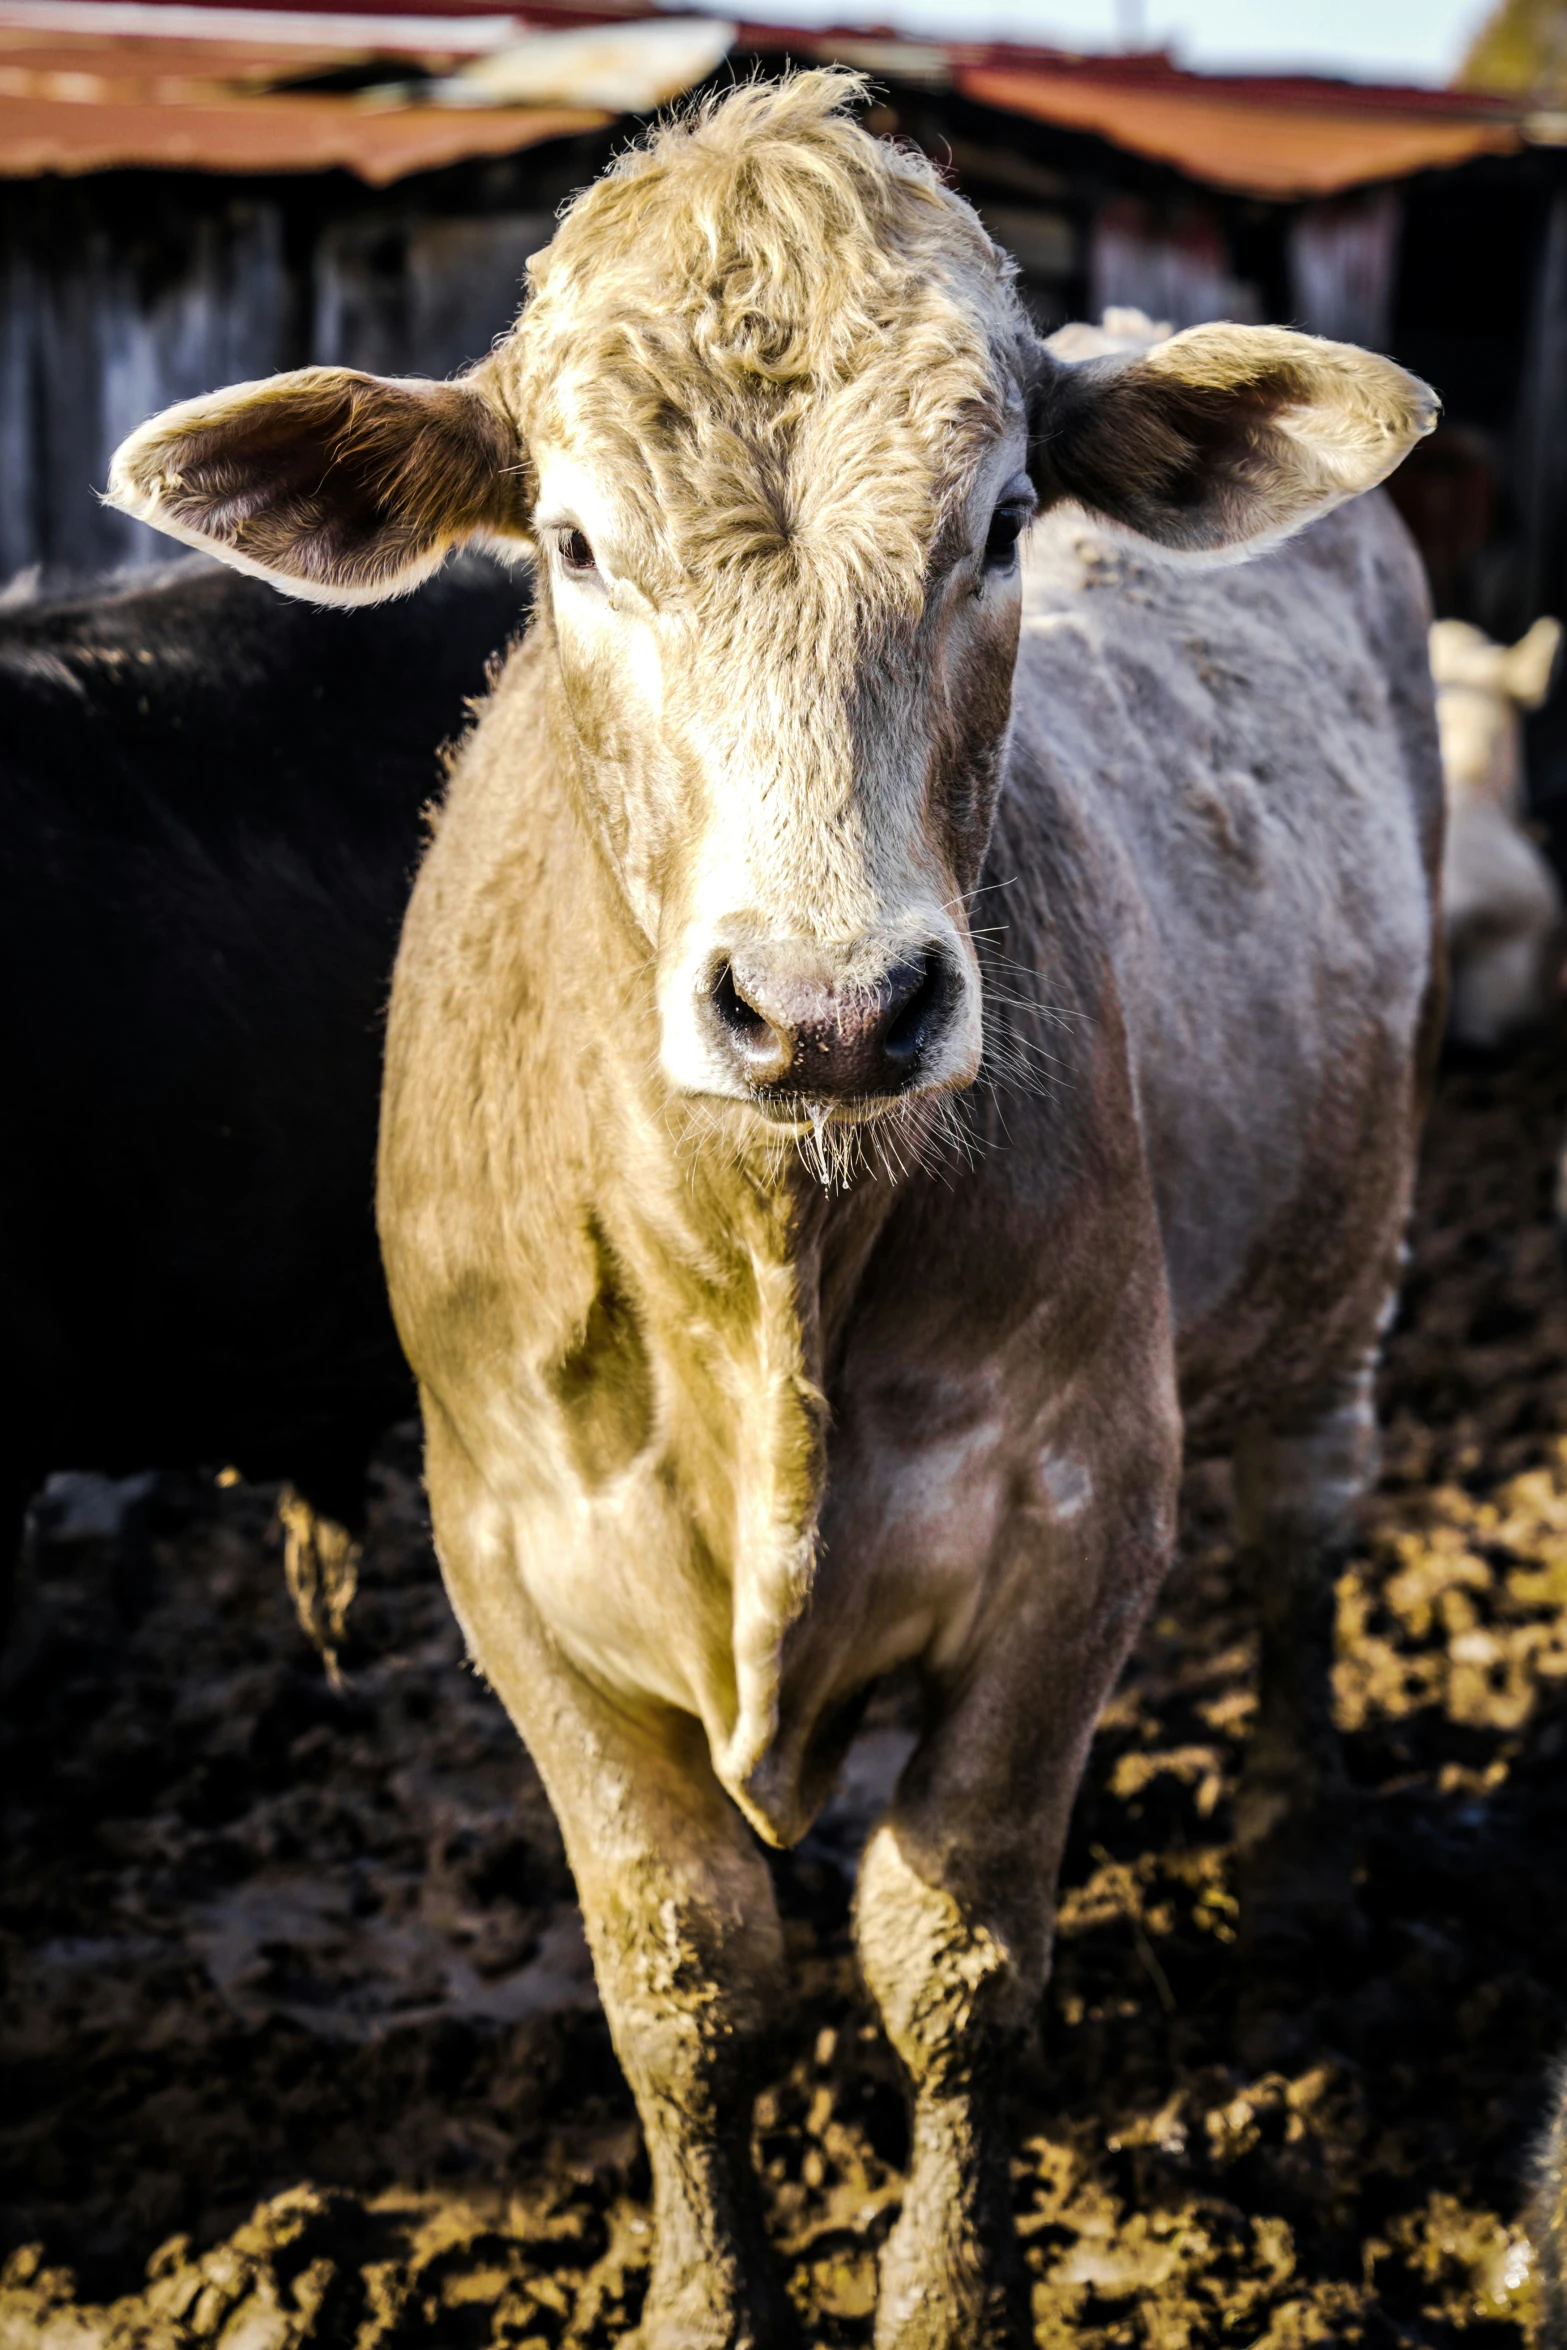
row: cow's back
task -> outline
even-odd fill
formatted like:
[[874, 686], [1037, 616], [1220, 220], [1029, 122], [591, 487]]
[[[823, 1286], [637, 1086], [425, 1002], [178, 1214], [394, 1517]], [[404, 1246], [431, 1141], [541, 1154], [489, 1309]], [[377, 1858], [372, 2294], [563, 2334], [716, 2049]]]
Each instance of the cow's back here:
[[[1261, 1394], [1306, 1401], [1345, 1330], [1366, 1312], [1366, 1286], [1392, 1278], [1422, 1062], [1432, 1024], [1435, 878], [1440, 852], [1442, 790], [1424, 640], [1428, 614], [1417, 554], [1389, 502], [1378, 493], [1341, 509], [1292, 542], [1243, 566], [1203, 567], [1157, 562], [1068, 513], [1049, 516], [1036, 532], [1028, 567], [1012, 767], [998, 853], [1012, 824], [1053, 814], [1076, 842], [1077, 884], [1095, 900], [1088, 928], [1108, 954], [1127, 1030], [1163, 1236], [1193, 1439], [1224, 1441]], [[1061, 912], [1038, 904], [1028, 918], [1043, 925]]]
[[8, 1328], [30, 1368], [18, 1442], [27, 1470], [238, 1457], [253, 1474], [303, 1473], [302, 1454], [353, 1443], [403, 1407], [407, 1390], [379, 1272], [371, 1212], [382, 1006], [442, 742], [455, 736], [524, 600], [518, 586], [482, 565], [386, 611], [319, 613], [215, 567], [185, 566], [148, 584], [0, 615], [0, 1044], [9, 1112], [0, 1186], [9, 1244], [2, 1276]]

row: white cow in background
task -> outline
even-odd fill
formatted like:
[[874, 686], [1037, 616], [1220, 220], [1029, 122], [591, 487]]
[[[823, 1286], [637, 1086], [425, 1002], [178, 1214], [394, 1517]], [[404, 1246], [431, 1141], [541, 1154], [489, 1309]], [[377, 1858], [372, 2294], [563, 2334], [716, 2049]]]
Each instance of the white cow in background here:
[[1465, 621], [1441, 620], [1430, 628], [1430, 648], [1449, 818], [1444, 867], [1444, 904], [1452, 973], [1451, 1034], [1462, 1043], [1491, 1048], [1544, 1015], [1552, 997], [1564, 918], [1562, 891], [1548, 862], [1526, 831], [1521, 713], [1540, 707], [1548, 690], [1563, 631], [1556, 620], [1542, 617], [1514, 646], [1498, 645]]

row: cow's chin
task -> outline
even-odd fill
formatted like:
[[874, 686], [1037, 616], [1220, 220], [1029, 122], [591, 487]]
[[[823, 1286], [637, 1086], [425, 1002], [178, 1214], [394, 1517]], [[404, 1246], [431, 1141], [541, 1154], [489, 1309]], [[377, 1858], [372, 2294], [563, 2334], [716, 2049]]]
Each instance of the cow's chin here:
[[773, 1140], [807, 1137], [824, 1132], [868, 1129], [881, 1125], [914, 1122], [934, 1114], [940, 1104], [965, 1088], [969, 1080], [961, 1077], [949, 1082], [911, 1088], [896, 1094], [826, 1097], [690, 1089], [683, 1094], [690, 1107], [728, 1124], [736, 1139], [747, 1127]]
[[933, 1106], [949, 1089], [945, 1087], [932, 1087], [891, 1095], [874, 1095], [815, 1099], [805, 1096], [747, 1096], [747, 1107], [771, 1129], [785, 1135], [804, 1137], [830, 1126], [838, 1128], [865, 1127], [898, 1117], [906, 1118], [924, 1106]]
[[776, 1090], [715, 1091], [698, 1095], [713, 1110], [727, 1109], [743, 1122], [756, 1122], [772, 1135], [803, 1136], [830, 1128], [840, 1130], [929, 1121], [945, 1103], [969, 1090], [978, 1070], [961, 1068], [893, 1092], [820, 1096]]
[[946, 1081], [913, 1087], [896, 1094], [820, 1097], [779, 1094], [688, 1093], [685, 1098], [695, 1116], [689, 1144], [698, 1154], [712, 1149], [730, 1163], [747, 1164], [763, 1180], [790, 1181], [800, 1175], [831, 1193], [850, 1190], [866, 1175], [895, 1176], [929, 1163], [943, 1130], [943, 1112], [971, 1080], [962, 1074]]

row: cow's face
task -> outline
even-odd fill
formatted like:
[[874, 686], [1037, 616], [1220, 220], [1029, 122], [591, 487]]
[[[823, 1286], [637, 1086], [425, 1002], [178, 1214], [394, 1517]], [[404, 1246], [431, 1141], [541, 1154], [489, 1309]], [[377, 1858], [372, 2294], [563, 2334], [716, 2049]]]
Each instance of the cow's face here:
[[1020, 413], [1014, 430], [986, 436], [952, 496], [929, 498], [944, 525], [930, 546], [855, 546], [855, 515], [838, 520], [826, 495], [810, 528], [716, 567], [700, 585], [637, 560], [648, 533], [617, 526], [623, 509], [601, 468], [545, 446], [540, 467], [541, 588], [553, 620], [569, 740], [583, 798], [656, 960], [664, 1073], [682, 1092], [742, 1098], [787, 1121], [822, 1107], [855, 1116], [902, 1095], [966, 1083], [977, 1070], [981, 1043], [980, 985], [966, 913], [983, 861], [999, 780], [1018, 630], [1021, 533], [1035, 506]]
[[[902, 1097], [967, 1083], [980, 1062], [982, 996], [966, 912], [985, 853], [1001, 764], [1018, 630], [1021, 534], [1035, 507], [1017, 334], [998, 257], [965, 213], [965, 275], [983, 301], [951, 288], [951, 252], [891, 253], [861, 231], [846, 256], [817, 221], [822, 281], [810, 294], [788, 284], [765, 219], [729, 221], [733, 250], [682, 280], [658, 236], [645, 261], [585, 209], [535, 271], [536, 293], [513, 345], [496, 362], [537, 473], [533, 524], [570, 754], [585, 808], [655, 957], [664, 1072], [682, 1093], [743, 1099], [774, 1120], [864, 1116]], [[924, 207], [951, 248], [954, 224], [927, 198]], [[729, 291], [741, 256], [750, 264], [740, 296]]]
[[1139, 356], [1066, 365], [1043, 350], [1019, 313], [1002, 256], [923, 161], [878, 145], [843, 116], [844, 77], [818, 74], [743, 89], [691, 123], [658, 133], [583, 197], [531, 269], [532, 296], [515, 331], [484, 366], [452, 386], [416, 386], [318, 369], [170, 412], [125, 445], [110, 484], [118, 503], [196, 543], [326, 601], [389, 593], [430, 571], [462, 537], [513, 538], [538, 552], [541, 621], [552, 635], [561, 746], [584, 813], [651, 948], [666, 1080], [683, 1094], [736, 1098], [772, 1121], [859, 1119], [971, 1080], [982, 1052], [982, 993], [966, 911], [984, 856], [1003, 759], [1019, 613], [1018, 538], [1035, 504], [1069, 498], [1166, 546], [1201, 554], [1262, 544], [1383, 476], [1435, 414], [1429, 394], [1385, 360], [1272, 330], [1200, 329]]

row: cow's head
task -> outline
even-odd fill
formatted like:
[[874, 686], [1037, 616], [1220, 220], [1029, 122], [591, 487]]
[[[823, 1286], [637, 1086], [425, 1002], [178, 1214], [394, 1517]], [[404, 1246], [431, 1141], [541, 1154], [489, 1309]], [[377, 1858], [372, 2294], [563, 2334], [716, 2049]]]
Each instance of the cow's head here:
[[859, 1116], [972, 1079], [981, 1058], [981, 980], [965, 910], [980, 873], [1000, 778], [1019, 621], [1019, 537], [1036, 506], [1067, 500], [1165, 547], [1199, 556], [1254, 549], [1385, 477], [1435, 414], [1427, 390], [1385, 359], [1276, 330], [1200, 327], [1147, 352], [1069, 364], [1046, 352], [1019, 308], [1009, 263], [924, 158], [875, 141], [843, 112], [853, 77], [811, 72], [776, 85], [752, 84], [652, 135], [579, 198], [530, 270], [529, 300], [509, 337], [470, 375], [442, 385], [317, 368], [187, 404], [145, 425], [116, 456], [109, 495], [124, 509], [306, 598], [365, 601], [407, 590], [464, 540], [510, 541], [537, 550], [539, 615], [554, 647], [559, 744], [592, 827], [655, 956], [665, 1076], [682, 1093], [739, 1098], [779, 1120]]

